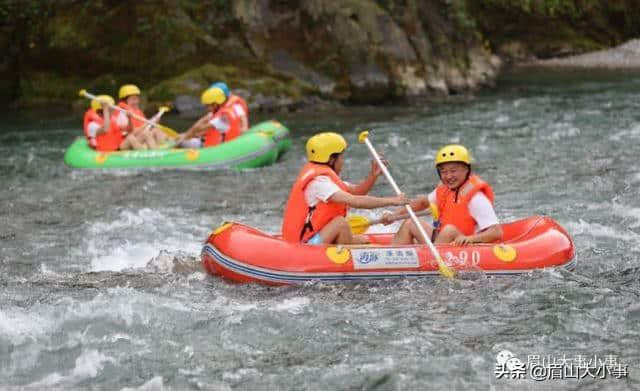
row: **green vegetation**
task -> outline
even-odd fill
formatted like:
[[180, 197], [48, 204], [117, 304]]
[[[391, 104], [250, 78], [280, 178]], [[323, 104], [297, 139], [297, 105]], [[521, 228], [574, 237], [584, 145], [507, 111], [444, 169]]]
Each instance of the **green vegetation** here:
[[[125, 2], [114, 0], [81, 1], [77, 0], [0, 0], [0, 47], [4, 56], [0, 60], [0, 101], [11, 101], [26, 105], [54, 102], [68, 103], [80, 87], [114, 94], [120, 84], [134, 82], [146, 90], [152, 100], [169, 100], [177, 94], [196, 94], [211, 81], [223, 79], [235, 88], [247, 89], [253, 94], [298, 98], [310, 93], [318, 93], [317, 88], [299, 80], [273, 71], [269, 63], [271, 54], [280, 49], [311, 70], [331, 79], [336, 87], [330, 96], [348, 99], [353, 92], [349, 73], [352, 66], [373, 61], [393, 78], [392, 67], [412, 56], [418, 56], [416, 69], [444, 69], [451, 66], [463, 75], [472, 63], [468, 53], [476, 49], [507, 56], [510, 45], [521, 48], [530, 56], [545, 57], [577, 53], [611, 46], [640, 35], [640, 8], [635, 0], [354, 0], [337, 4], [331, 0], [318, 0], [285, 7], [278, 0], [267, 1], [258, 6], [247, 0], [168, 0]], [[412, 47], [394, 50], [391, 43], [405, 33]], [[394, 29], [385, 29], [384, 23], [395, 23]]]

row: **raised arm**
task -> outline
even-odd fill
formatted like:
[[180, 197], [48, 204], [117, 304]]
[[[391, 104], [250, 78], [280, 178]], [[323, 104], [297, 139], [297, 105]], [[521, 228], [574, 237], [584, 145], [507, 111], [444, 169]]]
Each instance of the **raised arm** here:
[[371, 189], [375, 183], [378, 177], [382, 173], [376, 162], [372, 159], [370, 171], [367, 177], [361, 182], [355, 185], [348, 185], [350, 193], [356, 195], [366, 195]]

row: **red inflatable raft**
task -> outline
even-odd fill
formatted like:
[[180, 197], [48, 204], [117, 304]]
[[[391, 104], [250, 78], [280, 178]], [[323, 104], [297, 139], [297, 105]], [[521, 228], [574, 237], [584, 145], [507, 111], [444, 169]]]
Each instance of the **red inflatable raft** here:
[[[225, 223], [210, 235], [202, 251], [201, 257], [204, 268], [210, 273], [238, 282], [259, 282], [269, 284], [292, 284], [310, 281], [324, 281], [339, 282], [346, 281], [439, 276], [437, 264], [426, 246], [416, 245], [396, 246], [390, 245], [392, 234], [368, 234], [372, 244], [340, 246], [336, 245], [311, 245], [286, 242], [279, 237], [236, 223]], [[571, 270], [575, 267], [573, 242], [565, 230], [550, 217], [535, 216], [502, 225], [504, 234], [502, 243], [463, 246], [441, 245], [436, 246], [445, 263], [456, 270], [481, 270], [489, 275], [510, 275], [529, 272], [534, 269], [553, 267]]]

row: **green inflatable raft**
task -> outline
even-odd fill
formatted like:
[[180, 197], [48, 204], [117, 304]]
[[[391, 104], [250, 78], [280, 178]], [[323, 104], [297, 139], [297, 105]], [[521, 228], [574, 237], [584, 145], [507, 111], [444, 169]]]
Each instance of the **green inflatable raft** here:
[[89, 147], [84, 137], [76, 139], [66, 151], [64, 160], [67, 165], [78, 168], [124, 168], [157, 167], [202, 166], [214, 168], [234, 168], [238, 169], [253, 168], [272, 164], [277, 161], [280, 156], [290, 148], [291, 142], [288, 129], [277, 121], [272, 120], [260, 123], [252, 127], [246, 132], [234, 140], [212, 147], [196, 149], [169, 148], [165, 149], [104, 152], [99, 152]]

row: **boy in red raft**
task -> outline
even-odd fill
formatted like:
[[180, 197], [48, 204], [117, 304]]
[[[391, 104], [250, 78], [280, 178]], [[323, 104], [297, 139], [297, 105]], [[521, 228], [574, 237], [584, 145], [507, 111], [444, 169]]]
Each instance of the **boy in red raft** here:
[[208, 113], [202, 117], [188, 130], [179, 136], [178, 141], [179, 145], [185, 148], [189, 148], [212, 147], [225, 142], [231, 141], [239, 136], [248, 129], [249, 125], [248, 114], [248, 107], [245, 101], [240, 97], [231, 93], [225, 83], [221, 82], [216, 82], [203, 92], [201, 96], [201, 101], [208, 109]]
[[[435, 224], [435, 228], [425, 221], [419, 220], [426, 232], [434, 243], [451, 243], [455, 245], [464, 245], [474, 243], [486, 243], [500, 240], [503, 233], [493, 207], [494, 194], [490, 185], [471, 172], [471, 157], [467, 149], [461, 145], [448, 145], [441, 148], [436, 154], [435, 165], [441, 181], [434, 191], [427, 196], [419, 197], [411, 202], [411, 206], [414, 211], [424, 210], [432, 205], [436, 205], [439, 217]], [[410, 220], [405, 220], [391, 242], [400, 245], [424, 242], [415, 224]], [[385, 224], [389, 224], [395, 216], [406, 215], [405, 209], [383, 216]]]
[[344, 164], [344, 152], [347, 146], [345, 139], [337, 133], [327, 132], [317, 134], [308, 140], [306, 147], [308, 161], [301, 170], [292, 188], [285, 210], [282, 229], [283, 238], [290, 242], [300, 242], [310, 244], [363, 244], [369, 242], [364, 235], [353, 235], [346, 217], [348, 207], [370, 209], [395, 205], [399, 206], [407, 204], [409, 200], [404, 194], [392, 197], [375, 197], [366, 195], [373, 186], [381, 172], [376, 162], [372, 161], [368, 177], [356, 185], [345, 182], [339, 176]]

